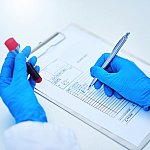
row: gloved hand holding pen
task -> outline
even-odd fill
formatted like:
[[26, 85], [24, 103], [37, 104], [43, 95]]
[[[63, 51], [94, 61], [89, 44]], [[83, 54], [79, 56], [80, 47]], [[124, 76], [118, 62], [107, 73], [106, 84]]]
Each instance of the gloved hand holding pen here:
[[150, 78], [149, 78], [132, 62], [126, 59], [116, 56], [115, 57], [106, 68], [105, 70], [101, 68], [101, 67], [107, 58], [108, 58], [109, 54], [103, 54], [98, 60], [95, 65], [91, 68], [91, 75], [96, 78], [98, 79], [94, 86], [95, 86], [96, 89], [99, 89], [104, 83], [104, 90], [107, 96], [111, 96], [114, 94], [117, 98], [121, 98], [123, 97], [142, 106], [145, 110], [148, 110], [148, 108], [150, 105]]
[[[39, 104], [35, 95], [34, 92], [35, 81], [34, 81], [31, 76], [28, 80], [27, 77], [26, 57], [28, 57], [31, 51], [31, 49], [28, 45], [22, 52], [16, 55], [13, 53], [9, 52], [2, 67], [1, 73], [0, 76], [0, 95], [2, 99], [14, 117], [17, 123], [29, 120], [34, 121], [46, 122], [47, 121], [45, 113], [43, 109], [40, 104]], [[39, 73], [39, 66], [36, 66], [35, 65], [37, 61], [36, 57], [32, 57], [29, 61], [35, 68]]]

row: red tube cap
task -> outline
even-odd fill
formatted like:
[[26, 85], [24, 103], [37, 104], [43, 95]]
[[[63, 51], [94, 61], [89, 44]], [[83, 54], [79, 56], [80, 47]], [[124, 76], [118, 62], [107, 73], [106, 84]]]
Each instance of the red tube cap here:
[[9, 38], [9, 39], [5, 41], [5, 44], [9, 51], [12, 51], [16, 49], [18, 45], [18, 44], [15, 40], [14, 38]]

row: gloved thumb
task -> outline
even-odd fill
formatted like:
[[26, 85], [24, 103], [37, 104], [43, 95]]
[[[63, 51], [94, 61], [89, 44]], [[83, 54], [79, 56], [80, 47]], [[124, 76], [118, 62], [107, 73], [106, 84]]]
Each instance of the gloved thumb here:
[[101, 82], [109, 86], [111, 86], [111, 84], [114, 78], [114, 74], [113, 73], [109, 73], [105, 70], [103, 68], [96, 66], [92, 66], [94, 67], [91, 67], [90, 71], [92, 76], [93, 76], [99, 80]]
[[25, 47], [23, 51], [21, 53], [17, 54], [17, 55], [15, 59], [14, 69], [13, 76], [15, 79], [22, 78], [26, 79], [27, 77], [27, 70], [26, 61], [26, 57], [28, 57], [31, 51], [31, 49], [28, 45], [27, 47]]

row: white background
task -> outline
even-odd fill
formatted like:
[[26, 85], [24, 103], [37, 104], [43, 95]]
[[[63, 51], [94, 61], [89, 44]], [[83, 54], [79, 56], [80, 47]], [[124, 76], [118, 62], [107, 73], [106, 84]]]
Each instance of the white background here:
[[[57, 31], [60, 31], [70, 24], [75, 23], [105, 39], [113, 44], [117, 42], [119, 38], [127, 32], [131, 32], [129, 39], [125, 45], [124, 49], [150, 63], [150, 28], [150, 0], [128, 0], [124, 1], [116, 0], [0, 0], [0, 68], [7, 52], [7, 50], [3, 44], [6, 39], [12, 36], [20, 43], [22, 48], [26, 45], [36, 46], [38, 43]], [[103, 135], [62, 110], [51, 104], [40, 99], [40, 101], [49, 115], [50, 116], [49, 121], [63, 126], [68, 127], [74, 130], [77, 136], [79, 144], [82, 150], [113, 149], [113, 150], [117, 149], [121, 150], [126, 149], [109, 139]], [[0, 146], [2, 150], [4, 146], [3, 141], [3, 131], [13, 123], [13, 119], [2, 102], [0, 100]], [[144, 149], [146, 150], [150, 149], [150, 144]]]

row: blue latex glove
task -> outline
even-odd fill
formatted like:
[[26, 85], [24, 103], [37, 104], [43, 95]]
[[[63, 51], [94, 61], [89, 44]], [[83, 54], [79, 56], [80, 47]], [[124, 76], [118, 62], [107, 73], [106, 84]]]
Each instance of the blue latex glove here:
[[122, 97], [126, 98], [126, 99], [136, 103], [143, 107], [146, 110], [148, 110], [148, 106], [150, 106], [150, 78], [147, 77], [133, 62], [123, 58], [116, 56], [106, 68], [105, 70], [101, 68], [102, 65], [105, 61], [108, 58], [109, 54], [103, 54], [98, 60], [94, 66], [92, 67], [90, 71], [92, 76], [97, 78], [98, 79], [94, 86], [95, 86], [96, 89], [99, 89], [104, 83], [104, 91], [107, 96], [112, 96], [113, 94], [118, 98], [122, 98]]
[[[36, 97], [34, 93], [34, 88], [35, 84], [34, 80], [30, 77], [31, 78], [27, 79], [26, 57], [28, 57], [32, 49], [28, 46], [20, 53], [16, 55], [13, 53], [9, 52], [2, 67], [1, 73], [0, 76], [0, 97], [1, 95], [3, 101], [6, 105], [11, 113], [15, 119], [17, 123], [30, 120], [33, 121], [45, 122], [47, 121], [45, 113], [43, 109], [39, 103], [38, 102]], [[34, 66], [37, 60], [37, 57], [33, 57], [28, 61]], [[35, 66], [35, 68], [39, 73], [39, 66]]]

